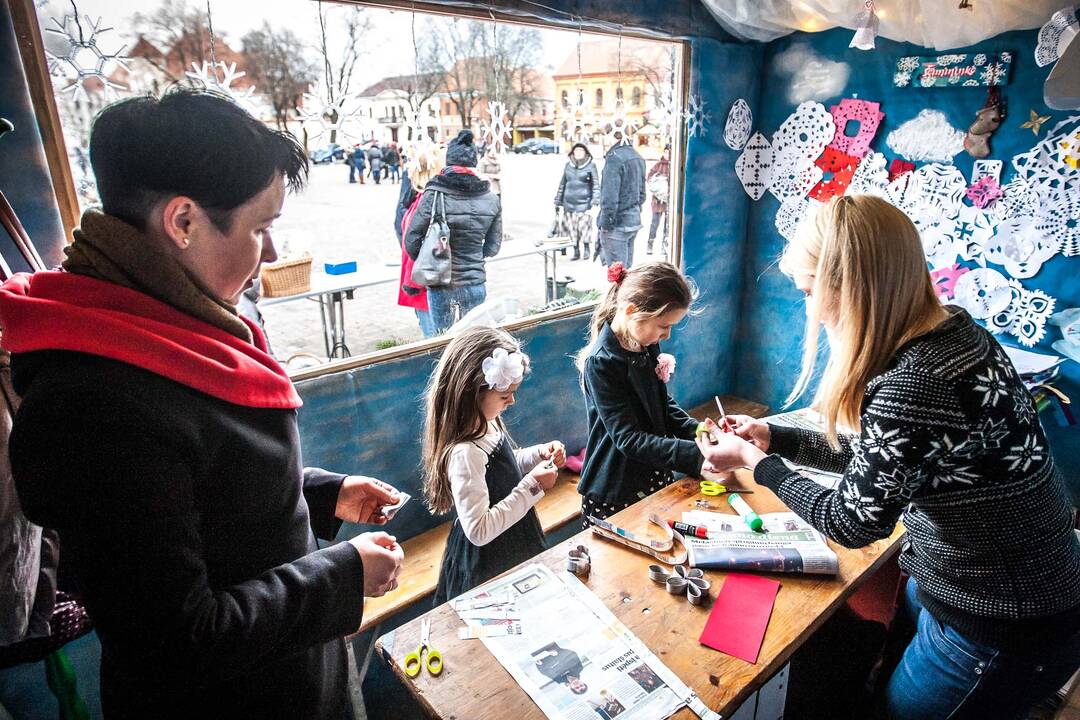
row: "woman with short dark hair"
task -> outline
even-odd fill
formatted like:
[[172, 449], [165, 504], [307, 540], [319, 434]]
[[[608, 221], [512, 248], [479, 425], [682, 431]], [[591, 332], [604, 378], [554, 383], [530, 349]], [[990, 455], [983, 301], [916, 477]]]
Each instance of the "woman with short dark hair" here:
[[302, 467], [296, 413], [301, 402], [286, 373], [270, 355], [259, 327], [237, 315], [235, 305], [264, 262], [276, 259], [269, 228], [280, 214], [287, 185], [297, 190], [306, 178], [307, 160], [293, 137], [270, 130], [230, 101], [214, 94], [180, 89], [161, 98], [139, 97], [106, 107], [93, 126], [89, 150], [104, 210], [85, 212], [61, 270], [15, 276], [0, 288], [3, 346], [12, 352], [13, 381], [23, 400], [10, 437], [11, 464], [22, 508], [31, 521], [56, 529], [102, 643], [101, 694], [105, 717], [348, 717], [344, 636], [360, 626], [364, 596], [378, 596], [395, 587], [403, 552], [386, 533], [367, 533], [319, 550], [315, 537], [333, 540], [342, 521], [385, 523], [381, 508], [398, 500], [397, 491], [377, 480]]

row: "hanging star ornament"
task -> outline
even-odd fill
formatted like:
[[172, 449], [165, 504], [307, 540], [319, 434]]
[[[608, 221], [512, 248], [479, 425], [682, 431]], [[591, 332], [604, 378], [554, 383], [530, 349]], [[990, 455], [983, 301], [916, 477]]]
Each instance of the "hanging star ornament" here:
[[[126, 90], [125, 86], [111, 81], [105, 70], [115, 64], [127, 70], [126, 57], [122, 55], [126, 45], [111, 53], [105, 53], [98, 45], [99, 37], [113, 28], [101, 26], [101, 17], [95, 23], [87, 14], [80, 19], [78, 15], [64, 15], [62, 19], [49, 18], [56, 27], [46, 27], [46, 32], [62, 36], [69, 46], [63, 54], [55, 54], [46, 49], [49, 70], [54, 76], [63, 77], [69, 80], [70, 84], [61, 89], [62, 93], [71, 93], [76, 100], [87, 97], [87, 82], [95, 80], [102, 85], [106, 98], [115, 99], [118, 90]], [[84, 28], [84, 22], [89, 29]]]
[[1051, 116], [1039, 116], [1033, 108], [1030, 112], [1030, 119], [1020, 125], [1021, 129], [1031, 129], [1036, 136], [1041, 132], [1041, 125], [1045, 123], [1051, 119]]

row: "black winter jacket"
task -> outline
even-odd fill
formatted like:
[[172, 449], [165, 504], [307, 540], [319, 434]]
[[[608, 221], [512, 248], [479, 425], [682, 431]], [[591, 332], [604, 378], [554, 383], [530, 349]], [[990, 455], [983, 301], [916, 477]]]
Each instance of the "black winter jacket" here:
[[630, 145], [620, 144], [609, 150], [605, 157], [605, 165], [601, 182], [600, 213], [597, 221], [598, 227], [607, 230], [619, 228], [641, 228], [641, 207], [646, 200], [645, 179], [645, 161]]
[[315, 535], [331, 540], [340, 526], [333, 513], [343, 476], [302, 467], [295, 411], [242, 407], [214, 398], [132, 365], [78, 352], [40, 351], [12, 356], [13, 381], [23, 400], [10, 437], [10, 457], [20, 501], [28, 518], [59, 531], [67, 566], [71, 568], [102, 642], [101, 695], [105, 718], [283, 717], [340, 719], [347, 710], [346, 661], [342, 637], [360, 626], [363, 602], [363, 565], [355, 548], [344, 542], [319, 550]]
[[653, 345], [638, 353], [623, 349], [609, 326], [605, 326], [586, 360], [583, 375], [588, 428], [587, 448], [579, 486], [580, 493], [604, 504], [632, 501], [645, 497], [653, 472], [658, 469], [674, 470], [689, 475], [699, 475], [704, 459], [694, 441], [697, 422], [678, 406], [656, 374], [659, 345]]
[[555, 199], [554, 204], [563, 207], [565, 211], [577, 213], [584, 212], [600, 204], [600, 176], [595, 163], [591, 158], [587, 158], [585, 164], [579, 166], [575, 164], [573, 160], [568, 161], [565, 167]]
[[473, 175], [465, 173], [439, 174], [428, 182], [405, 237], [405, 250], [415, 260], [420, 250], [431, 219], [433, 199], [436, 194], [441, 196], [437, 212], [442, 212], [444, 201], [446, 218], [450, 228], [450, 240], [452, 264], [452, 288], [483, 284], [486, 280], [485, 259], [495, 256], [499, 251], [502, 240], [501, 202], [499, 198], [489, 190], [489, 183]]

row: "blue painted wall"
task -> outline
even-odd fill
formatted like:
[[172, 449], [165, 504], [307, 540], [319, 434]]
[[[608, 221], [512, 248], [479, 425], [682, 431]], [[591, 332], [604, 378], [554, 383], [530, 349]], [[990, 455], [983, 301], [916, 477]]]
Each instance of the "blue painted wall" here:
[[[841, 29], [815, 34], [797, 33], [766, 45], [761, 85], [769, 90], [755, 107], [755, 129], [770, 137], [795, 107], [783, 91], [788, 81], [778, 68], [777, 56], [795, 45], [804, 44], [828, 60], [848, 63], [851, 72], [842, 94], [819, 100], [828, 106], [847, 96], [881, 103], [885, 118], [871, 146], [891, 160], [896, 156], [884, 142], [890, 132], [928, 107], [944, 112], [953, 126], [965, 131], [986, 99], [986, 88], [896, 88], [891, 85], [896, 58], [908, 55], [938, 55], [937, 51], [878, 38], [876, 50], [864, 52], [847, 48], [852, 31]], [[774, 217], [779, 204], [768, 192], [760, 201], [751, 204], [738, 344], [740, 360], [734, 383], [739, 393], [779, 407], [798, 374], [804, 315], [802, 296], [774, 266], [785, 241], [775, 230]], [[1042, 85], [1051, 68], [1037, 68], [1033, 59], [1037, 30], [1006, 33], [972, 47], [948, 51], [954, 53], [1013, 51], [1014, 57], [1011, 82], [1004, 89], [1009, 116], [993, 136], [991, 158], [1005, 160], [1002, 183], [1012, 180], [1011, 157], [1030, 148], [1037, 140], [1030, 130], [1020, 128], [1032, 108], [1053, 118], [1042, 130], [1039, 139], [1070, 112], [1050, 110], [1042, 102]], [[1032, 278], [1020, 281], [1026, 288], [1043, 290], [1057, 299], [1057, 309], [1080, 306], [1080, 259], [1057, 255]], [[1070, 360], [1063, 366], [1065, 391], [1080, 395], [1080, 365]], [[1059, 328], [1048, 326], [1045, 340], [1033, 350], [1052, 352], [1049, 343], [1061, 337]], [[953, 159], [965, 177], [970, 177], [973, 159], [963, 151]], [[1002, 344], [1017, 344], [1012, 336], [1000, 335]], [[724, 171], [734, 174], [730, 162]]]

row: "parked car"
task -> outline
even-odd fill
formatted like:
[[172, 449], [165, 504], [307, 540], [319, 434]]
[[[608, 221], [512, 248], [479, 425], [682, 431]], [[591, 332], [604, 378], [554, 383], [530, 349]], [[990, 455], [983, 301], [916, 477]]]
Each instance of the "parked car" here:
[[529, 138], [513, 146], [512, 150], [516, 154], [520, 154], [524, 153], [531, 154], [538, 138]]
[[530, 141], [534, 143], [529, 150], [532, 154], [554, 154], [558, 153], [560, 149], [557, 143], [547, 138], [534, 138]]
[[345, 159], [345, 149], [336, 143], [332, 143], [316, 149], [311, 154], [311, 159], [314, 164], [320, 164], [338, 162], [343, 162]]

